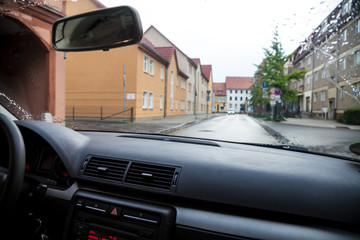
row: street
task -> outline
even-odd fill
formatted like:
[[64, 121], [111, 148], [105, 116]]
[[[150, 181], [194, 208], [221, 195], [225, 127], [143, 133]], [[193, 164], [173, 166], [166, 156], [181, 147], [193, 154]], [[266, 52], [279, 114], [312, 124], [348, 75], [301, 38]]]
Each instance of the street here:
[[356, 158], [357, 156], [349, 151], [349, 145], [356, 142], [360, 142], [360, 131], [343, 128], [329, 128], [291, 125], [281, 122], [269, 122], [257, 120], [244, 114], [240, 115], [225, 115], [211, 119], [184, 129], [173, 132], [172, 135], [187, 136], [211, 139], [215, 139], [240, 142], [266, 143], [271, 144], [287, 144], [305, 147], [312, 151], [329, 153], [339, 155], [352, 157]]
[[185, 136], [212, 139], [240, 142], [267, 143], [270, 144], [277, 144], [276, 139], [272, 136], [252, 118], [244, 114], [241, 115], [237, 114], [235, 115], [225, 115], [214, 118], [193, 126], [173, 132], [171, 135]]

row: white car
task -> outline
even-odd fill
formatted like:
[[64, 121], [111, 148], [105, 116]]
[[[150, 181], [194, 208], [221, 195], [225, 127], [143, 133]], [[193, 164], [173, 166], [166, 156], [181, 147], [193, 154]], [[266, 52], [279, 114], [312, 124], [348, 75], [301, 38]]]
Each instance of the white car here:
[[228, 114], [231, 115], [235, 114], [235, 111], [233, 110], [228, 110]]

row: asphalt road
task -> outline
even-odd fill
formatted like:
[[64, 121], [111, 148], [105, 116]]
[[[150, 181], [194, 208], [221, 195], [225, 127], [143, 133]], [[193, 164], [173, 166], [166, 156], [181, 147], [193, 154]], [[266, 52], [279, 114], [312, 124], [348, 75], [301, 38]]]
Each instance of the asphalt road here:
[[187, 136], [194, 137], [209, 139], [214, 139], [230, 141], [241, 142], [265, 143], [272, 144], [277, 144], [276, 139], [272, 136], [252, 118], [244, 114], [240, 115], [236, 114], [237, 115], [226, 115], [214, 118], [187, 128], [176, 131], [171, 133], [171, 135]]
[[196, 137], [210, 139], [217, 139], [231, 141], [276, 144], [294, 145], [308, 148], [309, 150], [357, 158], [359, 158], [348, 150], [351, 143], [360, 142], [360, 131], [348, 129], [335, 129], [318, 127], [300, 126], [271, 122], [260, 122], [246, 115], [226, 115], [211, 119], [184, 129], [179, 130], [171, 133], [173, 135]]

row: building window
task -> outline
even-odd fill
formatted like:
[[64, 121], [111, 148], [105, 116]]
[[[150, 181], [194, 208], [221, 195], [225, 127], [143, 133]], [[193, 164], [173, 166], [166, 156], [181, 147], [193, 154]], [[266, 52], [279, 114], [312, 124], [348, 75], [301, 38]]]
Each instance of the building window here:
[[319, 59], [319, 51], [317, 49], [315, 52], [316, 59]]
[[321, 73], [321, 77], [322, 79], [326, 78], [326, 74], [327, 76], [326, 71], [324, 68]]
[[354, 64], [355, 66], [360, 65], [360, 51], [356, 51], [354, 55], [355, 59], [354, 57]]
[[160, 95], [160, 104], [159, 102], [160, 110], [164, 109], [163, 108], [163, 95]]
[[344, 87], [341, 87], [340, 94], [340, 99], [344, 99], [345, 94]]
[[340, 59], [341, 70], [346, 70], [346, 58], [341, 58], [343, 59]]
[[344, 29], [343, 33], [342, 31], [342, 41], [345, 42], [347, 41], [347, 29]]
[[162, 81], [164, 78], [164, 67], [165, 66], [161, 65], [161, 68], [160, 77]]
[[230, 110], [232, 108], [232, 104], [230, 102], [229, 106]]
[[230, 96], [229, 98], [230, 102], [232, 100], [232, 96]]
[[310, 65], [311, 63], [311, 59], [310, 55], [307, 59], [307, 65]]
[[220, 93], [224, 92], [221, 90], [216, 91], [219, 93]]
[[325, 101], [326, 95], [326, 91], [324, 90], [322, 91], [321, 92], [321, 99], [319, 100], [324, 101]]
[[313, 99], [314, 104], [317, 100], [317, 93], [314, 93], [313, 98]]
[[148, 58], [145, 54], [144, 56], [143, 71], [146, 72], [148, 72]]
[[243, 90], [240, 90], [241, 95], [243, 92]]
[[319, 75], [317, 70], [315, 73], [315, 79], [313, 80], [317, 81], [319, 76], [317, 75]]
[[239, 100], [237, 99], [239, 98], [235, 97], [235, 101]]
[[150, 60], [150, 74], [153, 75], [154, 75], [154, 60]]
[[230, 90], [230, 93], [232, 93], [232, 90]]
[[222, 97], [220, 96], [218, 96], [218, 101], [221, 101]]
[[188, 83], [188, 92], [191, 93], [192, 85], [191, 83]]
[[307, 75], [309, 76], [306, 76], [306, 80], [307, 84], [310, 84], [311, 79], [311, 75]]
[[240, 101], [244, 100], [243, 99], [243, 97], [240, 97]]
[[225, 101], [225, 97], [224, 95], [222, 101]]
[[181, 100], [181, 110], [185, 110], [185, 100]]
[[360, 34], [360, 19], [358, 19], [355, 24], [355, 32], [356, 34]]
[[147, 93], [145, 90], [143, 93], [143, 103], [142, 108], [145, 109], [147, 108]]
[[235, 94], [236, 93], [239, 91], [235, 90]]
[[182, 79], [181, 77], [181, 87], [182, 89], [186, 89], [186, 83], [185, 79]]
[[350, 5], [349, 1], [347, 1], [343, 3], [342, 11], [342, 15], [343, 15], [347, 14], [350, 10]]
[[246, 90], [246, 94], [248, 94], [248, 90]]
[[246, 97], [246, 100], [248, 100], [248, 97]]
[[149, 93], [149, 109], [153, 109], [154, 105], [154, 100], [153, 93]]

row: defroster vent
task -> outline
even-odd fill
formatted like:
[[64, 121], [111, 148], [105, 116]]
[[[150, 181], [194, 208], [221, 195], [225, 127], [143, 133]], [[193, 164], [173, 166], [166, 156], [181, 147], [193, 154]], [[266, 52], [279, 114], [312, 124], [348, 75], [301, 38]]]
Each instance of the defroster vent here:
[[91, 158], [87, 164], [83, 175], [86, 176], [102, 179], [106, 180], [110, 180], [120, 182], [122, 182], [125, 172], [129, 163], [128, 161], [123, 160], [111, 159], [95, 157], [91, 157]]
[[141, 163], [132, 162], [129, 170], [126, 177], [125, 182], [128, 183], [140, 185], [150, 187], [167, 190], [171, 189], [172, 185], [175, 185], [174, 179], [177, 178], [178, 173], [174, 167], [170, 167]]

